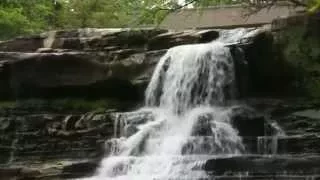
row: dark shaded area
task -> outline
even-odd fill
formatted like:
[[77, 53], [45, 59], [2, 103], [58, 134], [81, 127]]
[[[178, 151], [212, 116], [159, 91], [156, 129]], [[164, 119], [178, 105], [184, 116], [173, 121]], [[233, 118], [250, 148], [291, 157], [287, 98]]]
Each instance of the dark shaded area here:
[[[298, 154], [302, 152], [306, 154], [306, 153], [313, 154], [319, 154], [320, 152], [320, 138], [313, 134], [314, 135], [294, 136], [285, 137], [266, 136], [258, 138], [254, 137], [243, 137], [243, 142], [246, 146], [246, 152], [253, 154], [267, 154], [288, 155], [294, 155]], [[273, 146], [274, 144], [274, 148], [269, 148]]]
[[33, 35], [35, 36], [25, 37], [21, 37], [6, 41], [0, 43], [0, 47], [1, 51], [6, 51], [10, 52], [11, 51], [15, 51], [19, 50], [21, 52], [31, 52], [35, 51], [43, 46], [43, 42], [44, 38], [39, 35]]
[[10, 87], [10, 81], [8, 77], [10, 77], [10, 72], [8, 66], [5, 66], [5, 64], [1, 62], [0, 63], [0, 99], [5, 100], [11, 99], [9, 98], [12, 97], [12, 90], [8, 87]]
[[129, 81], [117, 79], [107, 79], [109, 80], [99, 81], [93, 84], [81, 85], [68, 86], [50, 87], [40, 87], [36, 85], [28, 84], [21, 84], [19, 88], [14, 90], [11, 95], [12, 99], [18, 99], [39, 98], [43, 98], [47, 99], [54, 98], [61, 98], [65, 97], [72, 98], [97, 99], [106, 97], [110, 97], [117, 98], [121, 100], [138, 100], [142, 98], [136, 87], [132, 85]]
[[234, 108], [233, 111], [231, 119], [232, 121], [232, 125], [239, 131], [239, 135], [242, 136], [254, 136], [252, 137], [261, 136], [265, 136], [266, 134], [265, 128], [265, 124], [267, 124], [266, 120], [264, 116], [259, 114], [255, 111], [253, 109], [245, 108]]
[[237, 91], [236, 98], [243, 98], [247, 96], [248, 94], [248, 89], [250, 84], [249, 80], [248, 67], [248, 63], [244, 55], [244, 52], [242, 48], [237, 46], [230, 46], [230, 51], [232, 55], [235, 68], [235, 72], [236, 84]]
[[84, 176], [89, 177], [93, 175], [95, 171], [98, 167], [99, 166], [99, 162], [98, 160], [94, 161], [93, 160], [91, 161], [80, 163], [78, 163], [67, 166], [63, 168], [62, 173], [60, 176], [60, 178], [83, 178]]
[[[43, 98], [47, 99], [58, 98], [68, 98], [97, 99], [108, 97], [116, 98], [122, 100], [140, 100], [144, 97], [141, 88], [137, 85], [133, 85], [129, 78], [132, 72], [124, 72], [128, 70], [121, 64], [110, 70], [109, 66], [95, 61], [83, 53], [33, 53], [31, 54], [21, 54], [20, 57], [12, 57], [5, 61], [0, 61], [0, 100], [17, 100], [35, 98]], [[135, 70], [135, 66], [131, 69]]]
[[295, 79], [294, 68], [285, 60], [281, 51], [281, 47], [275, 45], [273, 37], [271, 33], [261, 33], [255, 37], [252, 44], [248, 45], [245, 49], [245, 56], [248, 62], [249, 80], [250, 81], [248, 93], [251, 96], [291, 96], [297, 94], [296, 89], [293, 89], [292, 83]]
[[220, 33], [218, 32], [220, 31], [209, 31], [202, 33], [200, 36], [199, 41], [198, 39], [199, 43], [208, 43], [212, 41], [213, 41], [213, 40], [218, 38]]
[[13, 177], [18, 179], [21, 180], [35, 180], [35, 176], [38, 176], [42, 173], [38, 170], [36, 170], [25, 168], [21, 168], [18, 167], [14, 168], [0, 168], [0, 177], [3, 179], [12, 179]]
[[296, 174], [294, 173], [301, 172], [315, 174], [320, 173], [320, 161], [319, 157], [307, 157], [303, 159], [301, 158], [272, 157], [254, 156], [240, 156], [242, 157], [221, 158], [208, 160], [205, 165], [204, 169], [209, 172], [211, 172], [216, 175], [221, 175], [225, 172], [231, 171], [235, 173], [240, 171], [245, 172], [254, 173], [255, 175], [262, 174], [274, 174], [286, 172]]
[[215, 30], [208, 30], [206, 31], [195, 32], [197, 31], [191, 32], [186, 32], [182, 31], [178, 32], [170, 32], [162, 34], [161, 34], [150, 39], [147, 44], [147, 49], [150, 50], [168, 49], [175, 46], [187, 44], [204, 43], [210, 42], [214, 40], [219, 37], [219, 31]]

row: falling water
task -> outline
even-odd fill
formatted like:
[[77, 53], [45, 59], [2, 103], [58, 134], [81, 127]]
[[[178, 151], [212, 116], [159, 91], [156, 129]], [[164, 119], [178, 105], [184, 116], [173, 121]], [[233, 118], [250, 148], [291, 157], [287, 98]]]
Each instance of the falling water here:
[[146, 92], [146, 102], [147, 106], [157, 106], [169, 109], [176, 113], [189, 110], [189, 109], [198, 105], [206, 105], [223, 103], [227, 95], [231, 96], [234, 83], [234, 71], [233, 60], [229, 48], [224, 47], [222, 43], [216, 42], [207, 44], [185, 45], [169, 49], [166, 55], [162, 57], [156, 69]]
[[274, 154], [272, 155], [278, 154], [278, 143], [279, 137], [285, 137], [286, 135], [283, 129], [275, 122], [269, 122], [270, 125], [273, 130], [275, 131], [272, 136], [264, 136], [258, 137], [257, 142], [257, 149], [259, 154]]
[[237, 31], [231, 32], [231, 40], [225, 37], [211, 43], [179, 46], [170, 49], [160, 60], [155, 70], [146, 92], [146, 107], [135, 112], [116, 114], [115, 132], [116, 138], [110, 141], [111, 149], [108, 156], [102, 162], [95, 176], [90, 178], [95, 180], [110, 179], [136, 180], [165, 179], [199, 179], [208, 177], [202, 169], [203, 164], [207, 159], [217, 156], [222, 156], [238, 154], [242, 152], [244, 147], [236, 129], [232, 127], [230, 120], [231, 110], [226, 104], [227, 99], [234, 99], [235, 87], [235, 74], [233, 60], [230, 49], [223, 43], [238, 40], [243, 34], [241, 28], [241, 34]]

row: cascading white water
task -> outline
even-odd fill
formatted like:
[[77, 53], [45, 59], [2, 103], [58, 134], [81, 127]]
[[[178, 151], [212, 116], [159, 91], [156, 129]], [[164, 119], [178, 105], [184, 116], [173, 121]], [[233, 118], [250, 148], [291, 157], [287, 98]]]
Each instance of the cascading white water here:
[[207, 44], [185, 45], [169, 49], [166, 55], [162, 57], [156, 69], [146, 92], [146, 102], [147, 106], [157, 106], [172, 110], [174, 112], [179, 112], [188, 110], [193, 107], [199, 105], [205, 105], [216, 104], [224, 102], [225, 96], [233, 94], [227, 90], [232, 91], [234, 83], [234, 69], [232, 56], [229, 49], [223, 46], [223, 43], [217, 42]]
[[[224, 42], [230, 43], [231, 39], [224, 38], [205, 44], [185, 45], [172, 48], [161, 58], [155, 70], [146, 92], [146, 107], [133, 113], [134, 117], [130, 119], [124, 114], [117, 115], [116, 129], [120, 128], [119, 132], [122, 137], [112, 140], [112, 152], [102, 162], [97, 174], [89, 179], [96, 180], [108, 179], [139, 180], [162, 179], [199, 179], [208, 177], [201, 169], [202, 163], [213, 156], [217, 156], [241, 153], [244, 148], [237, 131], [232, 126], [230, 120], [230, 108], [224, 106], [226, 99], [232, 99], [235, 89], [235, 74], [232, 56], [228, 47], [225, 47]], [[234, 31], [231, 41], [238, 40], [244, 34]]]

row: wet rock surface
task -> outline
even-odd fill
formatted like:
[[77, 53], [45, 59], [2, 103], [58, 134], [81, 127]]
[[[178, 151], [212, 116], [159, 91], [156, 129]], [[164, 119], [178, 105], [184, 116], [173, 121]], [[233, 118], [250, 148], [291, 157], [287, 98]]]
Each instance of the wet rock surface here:
[[213, 170], [216, 175], [223, 175], [226, 171], [231, 171], [236, 174], [238, 172], [245, 172], [252, 173], [256, 175], [261, 174], [281, 174], [285, 172], [293, 174], [316, 174], [320, 172], [319, 158], [318, 156], [304, 157], [283, 157], [279, 156], [279, 157], [275, 156], [271, 157], [255, 156], [243, 156], [241, 157], [220, 158], [209, 160], [205, 165], [205, 169], [208, 171]]
[[[49, 112], [42, 112], [22, 114], [16, 114], [12, 113], [8, 114], [1, 113], [0, 124], [1, 122], [0, 137], [0, 175], [9, 179], [13, 177], [22, 178], [31, 178], [45, 176], [49, 175], [55, 168], [62, 169], [55, 173], [58, 176], [69, 177], [71, 173], [84, 175], [89, 172], [92, 173], [96, 166], [93, 166], [93, 163], [99, 163], [98, 158], [103, 156], [105, 151], [105, 140], [113, 136], [113, 122], [110, 117], [111, 111], [107, 112], [104, 111], [100, 112], [93, 112], [68, 114]], [[98, 159], [88, 164], [81, 162], [89, 159]], [[45, 166], [52, 166], [51, 169]], [[44, 171], [48, 168], [50, 170]]]
[[[320, 178], [316, 175], [319, 174], [319, 149], [318, 145], [320, 128], [319, 130], [318, 126], [320, 118], [318, 110], [319, 106], [318, 100], [303, 99], [247, 99], [244, 103], [254, 108], [257, 113], [251, 114], [251, 117], [264, 117], [264, 121], [265, 131], [260, 131], [264, 134], [245, 134], [242, 137], [243, 142], [246, 146], [246, 153], [242, 155], [220, 157], [214, 158], [206, 162], [204, 169], [213, 177], [220, 179], [295, 179], [307, 180], [311, 178], [315, 179]], [[237, 110], [244, 119], [250, 120], [248, 112], [241, 110]], [[248, 129], [254, 129], [258, 125], [255, 123], [246, 124]], [[259, 121], [259, 119], [252, 118]], [[251, 131], [245, 131], [246, 133]]]
[[[155, 65], [168, 48], [176, 45], [211, 41], [218, 37], [218, 32], [213, 30], [201, 31], [169, 32], [168, 30], [146, 29], [128, 30], [130, 29], [81, 29], [72, 31], [60, 31], [44, 33], [39, 36], [24, 38], [20, 38], [0, 43], [0, 65], [0, 71], [1, 99], [12, 99], [24, 97], [73, 96], [81, 97], [92, 94], [99, 97], [108, 96], [116, 96], [124, 98], [131, 98], [123, 95], [131, 93], [131, 97], [141, 97], [141, 88], [145, 88], [152, 74], [153, 69]], [[77, 89], [83, 90], [80, 92], [75, 90]], [[120, 90], [128, 90], [124, 91], [117, 92]]]
[[[162, 55], [170, 48], [178, 45], [210, 42], [219, 37], [219, 30], [196, 30], [174, 31], [155, 29], [97, 29], [89, 28], [76, 30], [48, 32], [37, 36], [13, 39], [9, 41], [0, 42], [0, 83], [1, 87], [0, 94], [0, 99], [9, 99], [37, 97], [42, 98], [67, 96], [86, 97], [93, 98], [109, 96], [127, 99], [132, 97], [143, 98], [143, 91], [150, 79], [154, 68]], [[244, 62], [240, 63], [239, 68], [243, 67]], [[257, 34], [266, 34], [265, 30]], [[246, 77], [241, 77], [243, 82]], [[251, 51], [249, 47], [245, 51]], [[244, 86], [240, 89], [247, 89]], [[129, 97], [125, 95], [130, 94], [132, 95]], [[246, 92], [241, 92], [241, 94], [246, 94]]]
[[[0, 99], [4, 107], [0, 106], [0, 152], [1, 178], [30, 179], [47, 179], [72, 178], [88, 175], [94, 172], [100, 159], [108, 149], [104, 142], [114, 136], [114, 109], [125, 111], [134, 108], [137, 104], [141, 104], [141, 100], [154, 68], [161, 56], [172, 46], [191, 43], [210, 42], [219, 36], [216, 30], [200, 31], [196, 30], [179, 32], [157, 29], [80, 29], [76, 30], [48, 32], [37, 36], [18, 38], [0, 43]], [[87, 111], [77, 105], [68, 102], [59, 107], [60, 104], [40, 103], [32, 98], [51, 100], [67, 98], [80, 98], [86, 101], [109, 97], [111, 97], [119, 104], [127, 104], [95, 107], [106, 109], [106, 111]], [[31, 100], [32, 108], [23, 104], [13, 107], [6, 107], [6, 101]], [[127, 132], [131, 134], [135, 132], [133, 126], [127, 128]], [[80, 111], [70, 108], [76, 106]], [[13, 102], [14, 105], [20, 102]]]
[[[100, 149], [96, 147], [103, 144], [99, 141], [113, 136], [113, 123], [110, 117], [110, 112], [89, 112], [89, 113], [79, 114], [56, 114], [52, 113], [40, 114], [16, 115], [13, 114], [9, 116], [1, 115], [1, 124], [5, 124], [6, 127], [1, 129], [1, 144], [3, 148], [11, 149], [11, 152], [15, 153], [13, 158], [15, 159], [25, 155], [32, 155], [41, 159], [45, 159], [50, 157], [61, 156], [61, 154], [55, 154], [61, 151], [66, 153], [70, 151], [70, 155], [74, 153], [75, 157], [82, 156], [81, 151], [93, 151], [93, 156], [95, 156], [94, 151]], [[0, 155], [4, 158], [11, 158], [2, 154]], [[79, 151], [79, 155], [71, 151], [75, 152]]]
[[[40, 111], [36, 112], [32, 109], [1, 109], [0, 150], [1, 172], [4, 177], [11, 177], [42, 179], [64, 179], [90, 176], [97, 167], [102, 156], [110, 152], [107, 140], [115, 134], [125, 133], [129, 136], [136, 131], [134, 127], [148, 120], [152, 120], [152, 114], [147, 110], [122, 113], [115, 110], [84, 112], [73, 112], [72, 114], [61, 111]], [[239, 174], [245, 173], [247, 179], [267, 179], [272, 177], [276, 179], [296, 178], [305, 179], [310, 176], [316, 178], [315, 174], [319, 173], [318, 157], [319, 153], [319, 129], [317, 125], [319, 118], [317, 111], [319, 106], [317, 101], [304, 99], [249, 99], [244, 102], [248, 105], [241, 108], [237, 106], [233, 108], [233, 115], [232, 122], [242, 136], [246, 150], [246, 154], [234, 157], [216, 158], [208, 161], [204, 167], [207, 172], [212, 174], [218, 179], [239, 179]], [[284, 130], [284, 134], [275, 134], [275, 127], [270, 128], [272, 122], [276, 122]], [[127, 125], [127, 132], [115, 132], [113, 127]], [[203, 136], [202, 145], [214, 142], [213, 138]], [[199, 154], [205, 153], [194, 148], [192, 153]], [[120, 121], [127, 121], [127, 124], [121, 124]], [[282, 174], [284, 170], [287, 174]]]
[[[79, 29], [81, 30], [49, 32], [36, 37], [22, 38], [0, 43], [0, 75], [0, 101], [33, 98], [40, 98], [49, 99], [71, 97], [75, 98], [80, 97], [87, 99], [98, 99], [104, 97], [114, 97], [118, 103], [130, 99], [130, 104], [122, 108], [114, 107], [103, 107], [103, 111], [77, 111], [58, 106], [54, 107], [41, 104], [30, 109], [23, 106], [16, 108], [0, 108], [0, 178], [11, 179], [64, 179], [90, 176], [98, 166], [102, 156], [109, 152], [106, 140], [122, 133], [126, 136], [130, 136], [137, 131], [136, 126], [152, 118], [152, 114], [147, 111], [136, 113], [121, 113], [134, 109], [137, 105], [142, 104], [142, 98], [155, 66], [159, 59], [170, 47], [185, 44], [210, 42], [218, 37], [218, 30], [193, 30], [178, 32], [150, 29], [135, 30], [121, 29]], [[248, 153], [242, 156], [211, 159], [205, 163], [204, 169], [216, 179], [239, 179], [239, 174], [246, 174], [245, 179], [295, 179], [320, 178], [314, 174], [320, 174], [319, 144], [320, 124], [319, 101], [307, 99], [275, 99], [260, 98], [256, 99], [246, 99], [239, 102], [248, 106], [233, 109], [232, 124], [239, 131]], [[244, 73], [241, 77], [241, 97], [250, 94], [254, 90], [248, 82], [250, 74]], [[260, 46], [248, 46], [245, 55], [252, 59], [262, 55], [256, 52], [251, 54], [258, 47], [263, 50], [263, 42], [269, 42], [268, 35], [260, 37]], [[240, 72], [247, 68], [255, 74], [255, 64], [241, 62]], [[121, 119], [130, 121], [126, 126], [126, 132], [116, 132], [114, 127], [123, 126]], [[195, 128], [195, 139], [197, 134], [206, 134], [206, 128], [199, 129]], [[207, 136], [202, 140], [209, 143], [214, 141]], [[254, 82], [259, 85], [265, 82], [258, 78]], [[194, 153], [204, 153], [194, 148]], [[285, 175], [281, 174], [286, 169], [289, 173]], [[205, 124], [207, 120], [203, 118], [201, 123]], [[273, 83], [272, 78], [267, 83]], [[279, 79], [278, 84], [284, 82]], [[279, 128], [283, 130], [279, 135]], [[274, 126], [274, 121], [278, 126]]]

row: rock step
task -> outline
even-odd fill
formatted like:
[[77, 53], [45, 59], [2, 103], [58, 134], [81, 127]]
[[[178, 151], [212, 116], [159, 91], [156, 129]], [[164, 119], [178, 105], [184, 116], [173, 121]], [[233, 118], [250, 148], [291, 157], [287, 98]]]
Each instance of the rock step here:
[[72, 161], [66, 160], [54, 161], [52, 162], [47, 160], [44, 167], [42, 163], [36, 163], [36, 161], [31, 160], [30, 163], [26, 160], [25, 163], [29, 163], [28, 168], [26, 168], [24, 163], [21, 165], [17, 164], [9, 166], [7, 165], [0, 166], [0, 179], [2, 180], [2, 178], [6, 180], [11, 179], [46, 180], [56, 180], [74, 178], [78, 178], [86, 176], [91, 176], [95, 171], [99, 164], [98, 165], [99, 160], [93, 159], [92, 160], [82, 161]]
[[0, 175], [1, 179], [7, 179], [5, 180], [14, 179], [34, 179], [38, 176], [42, 174], [41, 173], [39, 170], [33, 169], [24, 168], [18, 167], [9, 168], [7, 167], [1, 168], [0, 166]]
[[274, 175], [256, 176], [239, 175], [237, 176], [215, 176], [214, 179], [217, 180], [318, 180], [320, 179], [320, 175], [308, 175], [304, 176], [294, 175]]
[[0, 63], [0, 69], [3, 65], [4, 68], [6, 62], [4, 62], [5, 60], [10, 61], [15, 61], [23, 59], [27, 57], [33, 57], [46, 56], [44, 57], [52, 56], [56, 56], [67, 55], [73, 57], [90, 59], [94, 61], [105, 63], [116, 62], [114, 61], [124, 60], [128, 58], [133, 58], [133, 56], [145, 56], [143, 55], [149, 56], [153, 56], [151, 55], [158, 52], [162, 55], [165, 51], [164, 50], [161, 54], [158, 49], [154, 51], [142, 52], [141, 50], [135, 49], [121, 49], [120, 47], [108, 46], [100, 50], [87, 49], [80, 51], [69, 49], [63, 49], [41, 48], [39, 49], [35, 52], [27, 52], [29, 53], [22, 52], [0, 52], [0, 62], [3, 61], [4, 63]]
[[311, 110], [298, 111], [291, 114], [283, 117], [279, 117], [277, 120], [280, 126], [285, 130], [286, 134], [291, 135], [303, 134], [308, 133], [320, 133], [319, 128], [320, 130], [320, 123], [319, 118], [320, 120], [319, 114], [320, 114], [318, 110], [314, 109], [309, 109]]
[[250, 137], [243, 137], [243, 142], [246, 146], [246, 151], [250, 153], [257, 154], [320, 154], [320, 135], [318, 134], [304, 134], [306, 135], [283, 136], [272, 136]]
[[[271, 136], [247, 137], [242, 137], [242, 140], [246, 150], [242, 153], [251, 154], [303, 154], [320, 154], [320, 134], [307, 134], [302, 136]], [[235, 152], [243, 147], [236, 144], [232, 144], [222, 141], [216, 142], [215, 137], [211, 136], [192, 136], [187, 138], [187, 141], [185, 145], [182, 150], [182, 154], [207, 154], [211, 155], [228, 153]], [[118, 144], [113, 141], [108, 141], [106, 144], [108, 149], [117, 149]], [[168, 137], [168, 139], [177, 139], [178, 142], [181, 138], [181, 141], [185, 140], [185, 137], [173, 136]], [[156, 141], [152, 144], [158, 144], [157, 142], [158, 140], [160, 144], [160, 139], [154, 138], [148, 141]], [[219, 145], [220, 142], [223, 145]]]
[[233, 175], [236, 175], [240, 173], [245, 173], [248, 175], [254, 175], [283, 174], [285, 173], [293, 175], [320, 174], [320, 156], [277, 156], [279, 155], [271, 156], [262, 156], [255, 155], [251, 156], [244, 156], [224, 157], [211, 159], [206, 162], [203, 168], [208, 172], [213, 175], [223, 175], [232, 172]]
[[[287, 162], [288, 158], [282, 157], [283, 158], [278, 157], [277, 161], [275, 160], [270, 164], [271, 161], [261, 161], [268, 158], [268, 156], [242, 156], [240, 157], [228, 157], [222, 158], [222, 157], [215, 159], [215, 162], [220, 161], [226, 161], [215, 165], [217, 165], [215, 172], [207, 170], [209, 177], [201, 178], [196, 178], [196, 180], [212, 180], [213, 178], [216, 180], [320, 180], [319, 169], [320, 157], [312, 157], [304, 158], [310, 161], [314, 158], [314, 168], [318, 168], [318, 170], [306, 172], [306, 171], [302, 172], [300, 167], [300, 170], [295, 170], [294, 172], [284, 171], [280, 172], [270, 171], [272, 169], [277, 169], [279, 163], [287, 165], [286, 170], [290, 170], [294, 165], [300, 166], [306, 169], [310, 169], [310, 166], [306, 167], [304, 163], [301, 164], [304, 160], [289, 163]], [[76, 178], [91, 176], [99, 165], [99, 160], [87, 160], [89, 161], [69, 162], [65, 163], [62, 161], [58, 163], [52, 163], [48, 162], [46, 167], [37, 165], [30, 165], [31, 169], [22, 170], [18, 167], [0, 167], [0, 177], [5, 177], [9, 179], [12, 177], [22, 176], [37, 180], [48, 180], [55, 179], [53, 180]], [[185, 156], [185, 158], [191, 161], [196, 159], [209, 158], [207, 157], [203, 157], [201, 158], [197, 157]], [[254, 162], [252, 168], [255, 168], [253, 174], [247, 167], [250, 162]], [[240, 165], [234, 162], [226, 163], [229, 159], [233, 160], [237, 159], [236, 162], [239, 162], [242, 158]], [[217, 171], [221, 170], [229, 166], [228, 170], [217, 175]], [[195, 180], [195, 178], [175, 178], [181, 180], [185, 180], [189, 179]], [[127, 157], [137, 160], [141, 160], [141, 157]], [[242, 171], [238, 171], [234, 166], [239, 165]], [[208, 163], [212, 163], [210, 159], [206, 164], [206, 168], [208, 167]], [[195, 169], [194, 172], [197, 173], [199, 169]], [[290, 159], [297, 159], [298, 157]], [[266, 169], [262, 171], [260, 171], [261, 169]], [[255, 171], [255, 170], [260, 169], [259, 171]], [[181, 158], [180, 156], [175, 158]], [[169, 179], [175, 179], [174, 177]]]
[[30, 141], [22, 143], [18, 141], [10, 146], [0, 146], [0, 163], [6, 163], [9, 157], [13, 158], [14, 161], [24, 161], [30, 159], [36, 160], [51, 159], [62, 159], [60, 158], [81, 159], [91, 157], [91, 158], [95, 157], [104, 156], [104, 144], [103, 140], [96, 139], [92, 139], [76, 140], [69, 140], [71, 141], [55, 139], [55, 140], [40, 141], [34, 140], [34, 142]]
[[14, 148], [20, 151], [31, 150], [40, 150], [48, 148], [81, 148], [79, 147], [86, 148], [91, 148], [95, 147], [95, 145], [99, 144], [103, 144], [104, 138], [99, 136], [93, 137], [89, 137], [83, 136], [75, 138], [69, 138], [71, 139], [64, 138], [45, 136], [35, 136], [35, 137], [31, 139], [23, 137], [17, 137], [13, 139], [10, 141], [5, 141], [0, 143], [0, 148], [2, 148], [11, 147], [13, 142], [15, 143]]
[[81, 29], [69, 31], [55, 31], [47, 32], [37, 36], [18, 38], [12, 40], [0, 42], [0, 51], [13, 51], [30, 52], [35, 51], [40, 48], [48, 47], [60, 49], [67, 49], [84, 50], [88, 48], [103, 49], [107, 46], [118, 46], [122, 48], [136, 48], [152, 50], [153, 49], [166, 49], [175, 46], [185, 44], [201, 43], [210, 42], [219, 36], [218, 30], [196, 30], [174, 31], [170, 31], [162, 29], [149, 29], [130, 30], [128, 29]]
[[[33, 138], [37, 136], [53, 135], [52, 130], [75, 131], [85, 130], [96, 127], [98, 129], [102, 129], [97, 127], [102, 127], [109, 126], [102, 130], [105, 131], [113, 131], [113, 123], [110, 119], [108, 113], [98, 113], [76, 114], [67, 115], [65, 114], [35, 114], [21, 115], [13, 114], [8, 113], [7, 115], [1, 117], [0, 122], [2, 125], [0, 128], [0, 137], [5, 136], [12, 135], [26, 139], [27, 138]], [[107, 129], [110, 125], [111, 129]]]
[[[17, 158], [21, 157], [25, 158], [29, 157], [32, 158], [39, 156], [40, 159], [44, 157], [52, 159], [53, 158], [70, 156], [71, 157], [81, 157], [81, 154], [91, 154], [92, 156], [106, 152], [112, 149], [112, 144], [107, 143], [107, 147], [104, 148], [104, 142], [99, 139], [99, 137], [92, 137], [84, 137], [77, 140], [75, 139], [70, 141], [66, 140], [56, 139], [57, 140], [51, 139], [49, 142], [47, 138], [36, 137], [37, 140], [28, 141], [18, 140], [15, 145], [10, 144], [3, 146], [0, 145], [0, 150], [6, 157], [11, 151], [15, 151], [14, 154]], [[320, 154], [320, 140], [319, 135], [315, 134], [309, 134], [311, 135], [297, 136], [273, 137], [272, 136], [258, 137], [242, 137], [246, 148], [246, 152], [250, 154]], [[187, 144], [183, 150], [185, 154], [209, 154], [214, 155], [215, 153], [223, 151], [223, 149], [218, 149], [213, 137], [207, 136], [197, 137], [190, 137]], [[158, 139], [152, 139], [155, 141]]]

